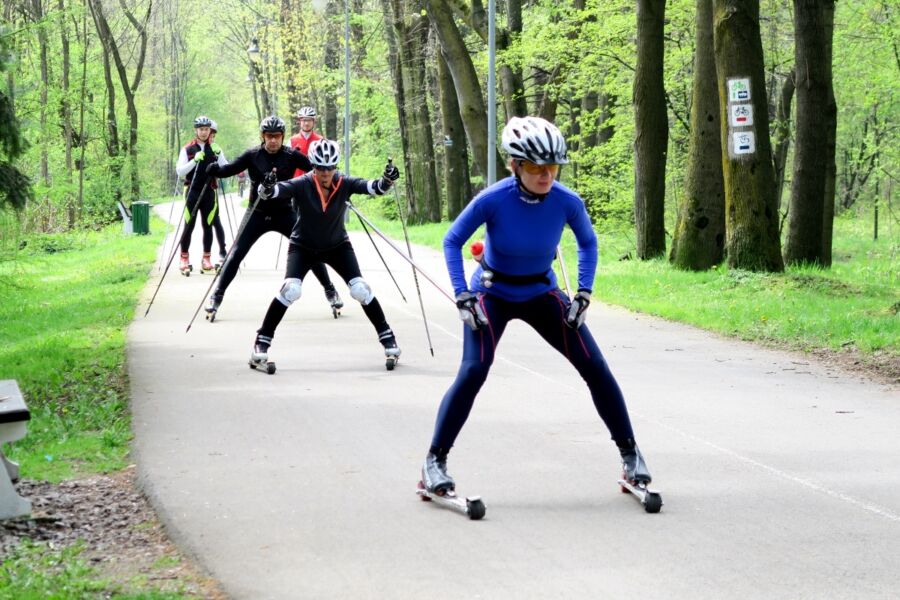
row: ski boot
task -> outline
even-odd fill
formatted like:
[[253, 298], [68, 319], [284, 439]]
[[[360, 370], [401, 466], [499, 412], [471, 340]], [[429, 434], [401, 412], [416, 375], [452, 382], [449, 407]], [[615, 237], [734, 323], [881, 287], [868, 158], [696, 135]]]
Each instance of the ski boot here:
[[644, 459], [633, 439], [628, 439], [624, 447], [619, 447], [620, 454], [622, 459], [623, 473], [622, 478], [618, 482], [623, 493], [630, 493], [638, 499], [648, 513], [659, 513], [663, 503], [659, 492], [648, 488], [648, 484], [652, 481], [651, 475]]
[[189, 276], [192, 271], [192, 266], [189, 261], [189, 253], [185, 252], [181, 252], [179, 269], [182, 275]]
[[207, 314], [205, 319], [211, 323], [215, 321], [218, 309], [221, 304], [223, 297], [219, 292], [215, 292], [210, 296], [208, 305], [205, 310]]
[[258, 369], [264, 371], [270, 375], [275, 373], [276, 369], [275, 363], [268, 360], [268, 350], [271, 344], [272, 338], [267, 336], [263, 336], [258, 334], [249, 360], [249, 365], [251, 369]]
[[401, 351], [396, 341], [396, 339], [391, 329], [388, 329], [379, 335], [379, 340], [384, 347], [386, 362], [386, 369], [390, 371], [394, 369], [399, 360]]
[[220, 251], [218, 259], [214, 266], [217, 273], [221, 270], [227, 257], [227, 253], [224, 251]]
[[340, 315], [340, 310], [344, 305], [336, 289], [334, 287], [325, 290], [325, 294], [327, 299], [330, 303], [334, 318], [337, 319]]
[[423, 501], [432, 501], [442, 507], [451, 509], [466, 515], [472, 520], [479, 520], [485, 516], [485, 506], [479, 496], [465, 497], [458, 497], [455, 491], [455, 483], [453, 479], [447, 472], [446, 461], [448, 452], [441, 450], [429, 452], [422, 467], [421, 478], [417, 486], [417, 493]]
[[214, 266], [211, 262], [211, 253], [203, 253], [201, 264], [201, 273], [207, 273], [214, 270]]

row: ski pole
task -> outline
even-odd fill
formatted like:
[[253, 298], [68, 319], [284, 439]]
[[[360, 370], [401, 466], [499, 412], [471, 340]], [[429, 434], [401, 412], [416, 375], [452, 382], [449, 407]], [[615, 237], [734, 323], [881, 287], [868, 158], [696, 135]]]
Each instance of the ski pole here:
[[360, 223], [368, 237], [373, 245], [373, 247], [384, 265], [402, 298], [404, 302], [408, 302], [393, 274], [379, 250], [366, 225], [360, 217]]
[[275, 267], [274, 267], [277, 272], [278, 268], [278, 265], [284, 236], [279, 236], [279, 242], [278, 249], [276, 255]]
[[360, 213], [358, 209], [349, 202], [347, 202], [348, 207], [359, 217], [361, 221], [369, 225], [375, 233], [385, 241], [389, 245], [405, 260], [409, 263], [445, 296], [456, 306], [456, 299], [449, 293], [445, 290], [412, 259], [405, 254], [383, 233], [379, 229]]
[[[168, 272], [170, 266], [178, 250], [178, 244], [175, 244], [171, 255], [166, 265], [159, 283], [157, 286], [145, 312], [144, 317], [148, 315], [150, 309], [155, 299]], [[189, 218], [187, 222], [191, 222], [195, 217], [200, 208], [201, 200], [210, 182], [213, 178], [208, 178], [201, 190], [194, 208], [190, 213]], [[185, 200], [186, 204], [189, 197], [189, 192]], [[192, 184], [192, 188], [194, 180], [192, 180]]]
[[229, 227], [229, 231], [232, 236], [232, 245], [234, 244], [235, 238], [235, 234], [233, 224], [233, 218], [228, 209], [227, 192], [225, 188], [225, 184], [224, 179], [219, 179], [219, 182], [222, 187], [222, 200], [221, 204], [224, 208], [225, 215], [228, 221]]
[[[429, 329], [420, 287], [416, 270], [413, 266], [412, 271], [421, 311], [423, 318], [423, 322], [431, 355], [434, 356], [434, 351]], [[406, 224], [402, 209], [398, 191], [396, 185], [392, 185], [397, 206], [398, 214], [402, 226], [407, 249], [409, 257], [412, 258], [412, 252]], [[388, 164], [393, 167], [392, 158], [388, 157]]]
[[[224, 267], [216, 272], [212, 280], [186, 328], [185, 333], [189, 331], [198, 314]], [[244, 230], [252, 214], [262, 198], [258, 195], [256, 200], [250, 208], [246, 212], [238, 229], [237, 236], [240, 237]], [[223, 264], [227, 263], [233, 252], [237, 243], [233, 243], [226, 254], [226, 258]]]
[[570, 283], [565, 263], [561, 249], [562, 248], [558, 245], [556, 249], [556, 254], [559, 261], [560, 267], [562, 273], [567, 297], [571, 298]]

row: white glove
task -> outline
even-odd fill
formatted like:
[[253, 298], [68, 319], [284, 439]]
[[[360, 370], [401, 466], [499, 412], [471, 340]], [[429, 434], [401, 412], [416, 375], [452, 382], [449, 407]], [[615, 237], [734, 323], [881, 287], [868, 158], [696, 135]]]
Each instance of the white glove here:
[[591, 295], [589, 291], [581, 290], [576, 293], [567, 311], [565, 319], [568, 326], [574, 329], [579, 328], [585, 320], [586, 312], [591, 300]]
[[474, 331], [477, 331], [489, 323], [488, 319], [476, 295], [467, 291], [458, 295], [456, 299], [457, 306], [459, 310], [460, 318], [464, 323]]

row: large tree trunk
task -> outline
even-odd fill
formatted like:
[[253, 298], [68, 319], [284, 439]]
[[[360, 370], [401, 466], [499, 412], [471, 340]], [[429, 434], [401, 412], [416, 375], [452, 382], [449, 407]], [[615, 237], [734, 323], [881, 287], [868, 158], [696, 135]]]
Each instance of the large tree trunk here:
[[822, 121], [828, 107], [828, 87], [826, 61], [826, 35], [823, 12], [820, 0], [794, 0], [795, 50], [797, 105], [796, 138], [788, 229], [783, 258], [787, 264], [822, 263], [826, 155], [825, 148], [828, 135]]
[[[471, 57], [449, 7], [445, 0], [424, 0], [428, 15], [440, 41], [441, 50], [453, 78], [461, 115], [468, 140], [473, 152], [475, 165], [480, 173], [486, 176], [488, 160], [487, 135], [487, 114], [480, 84]], [[506, 175], [499, 153], [495, 151], [496, 168], [495, 177], [499, 180]]]
[[826, 155], [823, 218], [823, 229], [821, 262], [823, 266], [830, 267], [832, 263], [832, 251], [835, 204], [836, 174], [836, 144], [837, 108], [833, 85], [833, 42], [835, 5], [834, 0], [823, 0], [823, 16], [825, 25], [826, 51], [826, 74], [828, 93], [826, 110], [823, 121], [823, 126], [826, 131]]
[[459, 113], [459, 107], [451, 74], [443, 56], [439, 55], [437, 59], [441, 114], [442, 121], [445, 164], [444, 173], [444, 184], [446, 192], [447, 216], [452, 221], [457, 217], [472, 197], [467, 148], [463, 123]]
[[705, 270], [722, 261], [725, 241], [725, 199], [721, 157], [722, 151], [720, 136], [720, 111], [713, 42], [712, 0], [696, 0], [696, 36], [691, 115], [690, 119], [691, 129], [686, 177], [684, 202], [679, 211], [672, 248], [672, 263], [679, 268], [689, 270]]
[[294, 112], [310, 101], [304, 99], [311, 96], [309, 86], [301, 79], [301, 66], [309, 62], [308, 52], [306, 52], [307, 42], [305, 35], [304, 17], [306, 8], [301, 0], [281, 0], [280, 4], [281, 40], [284, 76], [286, 84], [286, 91], [288, 106], [282, 111], [284, 115]]
[[791, 105], [795, 88], [794, 73], [792, 69], [785, 79], [782, 85], [776, 110], [776, 119], [774, 137], [775, 143], [773, 157], [776, 181], [776, 207], [780, 213], [786, 169], [786, 162], [790, 144], [790, 131]]
[[425, 64], [425, 50], [428, 34], [428, 21], [419, 15], [421, 7], [416, 0], [383, 0], [386, 14], [391, 16], [391, 29], [395, 39], [388, 38], [389, 46], [393, 44], [391, 65], [394, 76], [398, 114], [400, 121], [406, 173], [407, 218], [411, 223], [439, 222], [441, 218], [441, 201], [437, 183], [434, 146], [428, 104], [421, 98], [427, 87]]
[[[778, 232], [778, 215], [775, 204], [775, 182], [771, 151], [762, 47], [759, 28], [759, 0], [714, 0], [714, 38], [720, 105], [722, 156], [726, 204], [726, 253], [729, 267], [757, 271], [783, 271]], [[747, 152], [743, 139], [735, 154], [734, 136], [729, 136], [729, 88], [731, 79], [749, 79], [748, 98], [741, 98], [741, 102], [749, 101], [753, 109], [754, 122], [751, 130], [755, 143], [755, 150]], [[749, 132], [744, 127], [739, 132]]]
[[[326, 23], [325, 44], [325, 65], [329, 73], [334, 74], [340, 68], [342, 57], [339, 27], [335, 19], [328, 19]], [[336, 95], [333, 87], [329, 86], [326, 90], [324, 96], [324, 115], [325, 137], [332, 140], [336, 140], [338, 136], [338, 123], [339, 119]], [[331, 14], [343, 9], [336, 0], [329, 0], [326, 6], [326, 13]]]
[[70, 71], [71, 63], [68, 21], [64, 0], [57, 0], [57, 7], [60, 14], [65, 16], [60, 22], [60, 32], [62, 56], [62, 71], [61, 75], [62, 95], [60, 106], [60, 111], [63, 127], [65, 150], [65, 172], [62, 177], [66, 185], [66, 197], [67, 229], [73, 229], [76, 223], [77, 211], [77, 206], [69, 191], [71, 189], [72, 175], [74, 168], [72, 155], [73, 141], [73, 135], [72, 112], [70, 98]]
[[637, 255], [640, 259], [650, 259], [663, 255], [665, 251], [664, 203], [665, 199], [665, 175], [668, 134], [668, 127], [663, 76], [665, 0], [637, 0], [637, 56], [633, 90], [636, 129], [635, 150], [635, 216]]

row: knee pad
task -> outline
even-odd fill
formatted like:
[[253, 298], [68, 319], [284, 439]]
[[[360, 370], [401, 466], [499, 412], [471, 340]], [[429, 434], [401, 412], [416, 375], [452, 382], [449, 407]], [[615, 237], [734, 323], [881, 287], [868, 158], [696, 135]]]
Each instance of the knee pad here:
[[362, 277], [356, 277], [348, 282], [351, 297], [358, 301], [364, 305], [368, 305], [374, 299], [374, 295], [370, 287]]
[[286, 306], [290, 306], [295, 301], [301, 297], [302, 287], [302, 283], [301, 279], [295, 278], [286, 278], [283, 283], [278, 294], [277, 299]]

